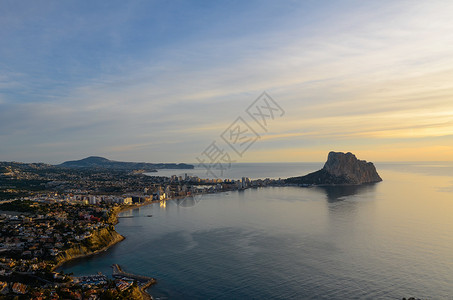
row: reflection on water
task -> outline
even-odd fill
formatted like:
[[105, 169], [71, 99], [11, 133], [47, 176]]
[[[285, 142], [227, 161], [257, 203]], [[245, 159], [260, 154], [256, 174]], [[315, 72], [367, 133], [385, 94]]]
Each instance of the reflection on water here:
[[366, 193], [373, 193], [376, 188], [377, 183], [370, 183], [372, 184], [354, 185], [350, 185], [328, 186], [321, 186], [314, 188], [324, 192], [326, 195], [328, 201], [331, 202], [341, 201], [347, 199], [348, 197]]
[[133, 215], [133, 210], [127, 210], [121, 213], [121, 217], [132, 217]]
[[202, 200], [203, 196], [201, 193], [200, 195], [196, 195], [188, 196], [184, 198], [180, 199], [176, 199], [175, 202], [177, 205], [185, 208], [189, 208], [193, 207], [199, 203]]

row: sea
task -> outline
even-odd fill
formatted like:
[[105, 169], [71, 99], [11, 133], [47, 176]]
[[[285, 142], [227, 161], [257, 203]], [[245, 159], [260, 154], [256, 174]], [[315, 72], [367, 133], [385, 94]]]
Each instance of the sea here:
[[[379, 183], [356, 186], [298, 187], [270, 187], [249, 189], [160, 202], [123, 212], [116, 230], [127, 238], [101, 254], [67, 263], [61, 269], [66, 273], [85, 275], [100, 272], [111, 276], [111, 264], [120, 264], [126, 271], [157, 278], [157, 284], [147, 290], [156, 299], [398, 299], [413, 297], [424, 299], [453, 299], [453, 162], [411, 163], [374, 163], [383, 180]], [[323, 163], [268, 163], [264, 164], [235, 164], [224, 174], [224, 178], [283, 178], [300, 175], [320, 169]], [[206, 170], [197, 168], [193, 170], [163, 170], [149, 175], [169, 176], [174, 175], [208, 177]]]

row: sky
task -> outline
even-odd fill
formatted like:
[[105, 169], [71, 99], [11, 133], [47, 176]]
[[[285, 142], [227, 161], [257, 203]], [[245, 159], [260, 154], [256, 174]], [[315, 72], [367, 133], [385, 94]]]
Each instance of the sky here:
[[[214, 145], [237, 162], [272, 162], [325, 161], [328, 151], [349, 151], [368, 161], [453, 161], [453, 1], [447, 1], [129, 1], [15, 1], [1, 0], [0, 5], [0, 161], [12, 161], [58, 163], [94, 155], [125, 161], [168, 162], [195, 162]], [[260, 137], [239, 156], [222, 136], [240, 116]], [[247, 113], [247, 109], [265, 91], [281, 109], [262, 129]]]

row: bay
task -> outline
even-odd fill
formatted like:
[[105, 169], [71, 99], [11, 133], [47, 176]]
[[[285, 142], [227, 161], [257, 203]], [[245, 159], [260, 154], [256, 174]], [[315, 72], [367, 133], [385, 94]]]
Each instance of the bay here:
[[[110, 264], [117, 263], [129, 271], [157, 278], [158, 284], [148, 289], [155, 298], [184, 299], [399, 299], [412, 296], [429, 299], [453, 299], [453, 163], [382, 163], [376, 165], [384, 182], [371, 185], [303, 188], [299, 187], [271, 187], [208, 195], [154, 204], [124, 212], [133, 218], [122, 218], [115, 229], [127, 238], [102, 254], [68, 263], [63, 266], [63, 271], [81, 275], [97, 273], [111, 274]], [[293, 164], [237, 164], [232, 167], [233, 177], [274, 178], [300, 175], [321, 168], [321, 163]]]

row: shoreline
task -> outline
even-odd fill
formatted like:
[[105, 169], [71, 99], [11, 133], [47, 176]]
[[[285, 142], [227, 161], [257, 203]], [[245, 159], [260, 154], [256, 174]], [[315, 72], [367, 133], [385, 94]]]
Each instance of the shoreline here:
[[[108, 250], [108, 249], [126, 239], [126, 237], [118, 233], [114, 227], [113, 232], [121, 238], [115, 240], [102, 248], [88, 253], [75, 256], [68, 259], [64, 259], [58, 263], [52, 268], [52, 272], [59, 268], [63, 266], [64, 264], [77, 259], [81, 259], [93, 256], [100, 253]], [[119, 222], [119, 214], [126, 211], [144, 206], [151, 204], [156, 203], [155, 201], [149, 201], [139, 204], [132, 205], [126, 206], [113, 208], [113, 216], [112, 214], [113, 219], [111, 223], [114, 226], [118, 224]], [[145, 290], [151, 285], [145, 285], [145, 286], [138, 288], [144, 300], [150, 300], [154, 298]], [[172, 198], [167, 200], [173, 200]]]
[[[120, 239], [113, 241], [115, 242], [110, 243], [102, 248], [92, 252], [75, 256], [68, 259], [64, 259], [53, 267], [51, 271], [55, 271], [58, 268], [62, 267], [64, 264], [77, 259], [81, 259], [96, 255], [100, 253], [108, 250], [108, 249], [126, 239], [126, 237], [120, 234], [116, 230], [113, 226], [113, 232], [119, 236], [120, 236]], [[109, 218], [112, 218], [111, 223], [114, 226], [118, 224], [119, 222], [119, 214], [123, 212], [149, 205], [155, 203], [159, 203], [161, 200], [155, 200], [151, 201], [146, 201], [142, 203], [138, 204], [123, 206], [115, 207], [112, 209], [113, 215]], [[144, 300], [151, 300], [153, 299], [152, 295], [145, 290], [151, 286], [147, 285], [148, 286], [139, 287], [140, 292]], [[164, 199], [167, 201], [182, 199], [195, 196], [194, 194], [190, 196], [179, 196], [169, 199]], [[211, 193], [202, 193], [196, 195], [202, 195], [209, 194]], [[227, 192], [228, 191], [223, 191], [219, 193]]]
[[120, 239], [110, 243], [102, 248], [85, 254], [81, 254], [70, 258], [71, 259], [65, 259], [57, 263], [52, 269], [52, 271], [54, 271], [58, 268], [59, 268], [66, 263], [67, 263], [74, 260], [89, 257], [98, 254], [107, 250], [116, 244], [124, 240], [127, 237], [125, 237], [113, 230], [114, 232], [120, 236]]
[[[110, 243], [102, 248], [85, 254], [81, 254], [70, 258], [68, 259], [64, 259], [56, 264], [52, 269], [52, 271], [60, 267], [66, 263], [76, 259], [84, 258], [92, 256], [98, 254], [107, 250], [113, 246], [114, 245], [124, 240], [127, 237], [125, 237], [117, 232], [115, 228], [112, 230], [121, 237], [120, 239]], [[118, 214], [123, 211], [127, 211], [125, 210], [120, 209], [116, 212], [114, 207], [113, 209], [114, 211], [114, 220], [112, 223], [113, 226], [119, 223], [118, 218]]]

